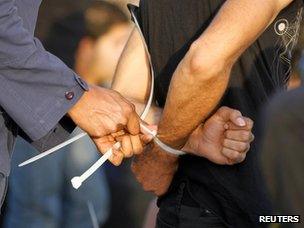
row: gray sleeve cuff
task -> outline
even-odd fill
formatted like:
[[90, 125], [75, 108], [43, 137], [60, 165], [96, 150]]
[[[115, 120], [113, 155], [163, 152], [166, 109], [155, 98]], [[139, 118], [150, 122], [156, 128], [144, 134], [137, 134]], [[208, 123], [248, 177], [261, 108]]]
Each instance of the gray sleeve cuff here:
[[[56, 101], [54, 107], [50, 108], [46, 115], [41, 117], [37, 123], [30, 128], [30, 125], [27, 129], [27, 133], [34, 142], [49, 134], [54, 130], [59, 122], [66, 114], [78, 101], [80, 99], [84, 92], [88, 90], [88, 87], [85, 82], [79, 79], [76, 75], [75, 78], [77, 80], [77, 84], [73, 87], [69, 89], [62, 95], [62, 99]], [[59, 128], [63, 128], [60, 125]]]
[[37, 49], [32, 53], [28, 53], [27, 57], [17, 62], [12, 62], [0, 67], [0, 82], [1, 86], [0, 93], [0, 105], [6, 112], [29, 137], [34, 141], [38, 140], [49, 133], [57, 124], [73, 105], [74, 106], [88, 88], [88, 85], [59, 59], [51, 54], [45, 51], [37, 39]]
[[71, 71], [70, 70], [71, 75], [61, 75], [61, 82], [46, 84], [41, 81], [43, 88], [39, 88], [40, 84], [39, 83], [27, 84], [22, 88], [23, 84], [20, 85], [22, 89], [17, 89], [20, 86], [10, 86], [11, 83], [3, 83], [0, 94], [5, 94], [5, 96], [0, 95], [0, 101], [6, 97], [9, 99], [1, 102], [3, 108], [32, 141], [36, 141], [47, 135], [58, 123], [66, 114], [71, 107], [74, 106], [88, 88], [87, 84]]

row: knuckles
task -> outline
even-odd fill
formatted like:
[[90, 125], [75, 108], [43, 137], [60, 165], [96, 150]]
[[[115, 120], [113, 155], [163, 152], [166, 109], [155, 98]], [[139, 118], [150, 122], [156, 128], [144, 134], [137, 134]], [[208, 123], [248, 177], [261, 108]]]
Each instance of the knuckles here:
[[125, 114], [129, 115], [135, 111], [135, 105], [132, 103], [124, 100], [122, 106], [123, 110]]
[[230, 108], [226, 106], [223, 106], [219, 108], [218, 111], [221, 115], [222, 114], [229, 112], [230, 114], [230, 116], [242, 116], [241, 112], [238, 110]]
[[242, 131], [240, 135], [241, 140], [245, 141], [249, 141], [251, 138], [251, 132], [247, 131]]
[[242, 114], [239, 110], [233, 110], [231, 113], [231, 115], [235, 117], [239, 117], [243, 115]]
[[254, 124], [254, 121], [249, 118], [246, 118], [246, 122], [249, 129], [252, 129]]
[[94, 137], [102, 137], [106, 134], [105, 133], [102, 129], [104, 128], [101, 127], [97, 127], [99, 128], [94, 128], [92, 133]]
[[231, 159], [236, 162], [240, 160], [241, 156], [241, 154], [237, 152], [233, 152], [235, 153], [232, 153], [230, 159]]
[[134, 154], [138, 155], [142, 153], [144, 149], [142, 145], [134, 145], [133, 150]]
[[242, 152], [247, 150], [248, 146], [248, 145], [249, 144], [245, 143], [240, 142], [238, 146], [238, 150]]
[[117, 167], [121, 165], [122, 161], [122, 159], [114, 158], [110, 160], [113, 165]]
[[223, 106], [219, 108], [218, 111], [219, 114], [224, 114], [222, 113], [227, 112], [231, 110], [232, 110], [232, 109], [226, 106]]
[[231, 158], [236, 164], [239, 163], [243, 162], [245, 160], [246, 156], [247, 155], [239, 153], [235, 152], [237, 153], [232, 154], [232, 158]]
[[127, 119], [126, 116], [122, 115], [120, 117], [120, 122], [119, 120], [120, 124], [122, 124], [124, 127], [127, 123]]
[[108, 129], [110, 132], [110, 133], [114, 133], [118, 131], [118, 126], [116, 124], [112, 123], [113, 124], [109, 124]]
[[251, 133], [251, 135], [250, 142], [254, 141], [255, 137], [253, 133]]

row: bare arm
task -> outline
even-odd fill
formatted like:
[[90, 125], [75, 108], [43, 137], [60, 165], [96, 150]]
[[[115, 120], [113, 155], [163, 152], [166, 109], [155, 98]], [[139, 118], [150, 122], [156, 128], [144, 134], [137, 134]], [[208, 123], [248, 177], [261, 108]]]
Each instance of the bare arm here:
[[[137, 113], [141, 113], [145, 106], [146, 100], [149, 95], [150, 89], [149, 63], [145, 51], [144, 45], [139, 33], [137, 29], [134, 28], [126, 45], [119, 61], [115, 74], [112, 85], [112, 89], [116, 90], [133, 103], [136, 107]], [[151, 124], [155, 124], [159, 121], [162, 110], [156, 106], [152, 106], [148, 115], [146, 121]]]
[[[142, 41], [138, 32], [135, 28], [132, 33], [121, 57], [117, 68], [112, 87], [135, 104], [138, 112], [142, 110], [149, 91], [149, 66]], [[244, 159], [248, 145], [250, 142], [250, 138], [242, 137], [244, 142], [240, 142], [241, 135], [236, 135], [236, 142], [244, 147], [233, 151], [223, 147], [222, 142], [217, 139], [221, 139], [225, 131], [223, 126], [230, 118], [226, 120], [219, 118], [222, 115], [214, 115], [213, 121], [209, 121], [208, 128], [200, 127], [197, 134], [187, 143], [187, 151], [195, 153], [205, 157], [214, 162], [223, 163], [232, 162], [227, 158], [232, 157], [232, 160], [239, 162], [239, 158]], [[140, 182], [145, 181], [144, 188], [148, 190], [152, 190], [156, 189], [157, 194], [161, 194], [166, 190], [177, 167], [177, 158], [167, 154], [163, 154], [160, 150], [160, 153], [147, 153], [137, 156], [135, 162], [132, 167], [137, 178]], [[152, 106], [152, 110], [149, 114], [147, 122], [155, 124], [161, 115], [161, 110]], [[212, 140], [208, 139], [208, 143], [204, 143], [203, 137], [204, 132], [208, 132], [208, 136], [212, 135]], [[250, 133], [251, 128], [238, 132], [242, 135], [244, 132], [250, 136], [247, 131]], [[229, 116], [233, 116], [234, 110], [228, 110]], [[235, 136], [230, 138], [230, 144], [235, 138]], [[204, 149], [208, 150], [208, 153], [204, 153]], [[152, 184], [158, 183], [156, 188]], [[152, 183], [151, 188], [148, 184]], [[213, 156], [209, 156], [211, 152]], [[228, 154], [225, 155], [225, 150]], [[237, 114], [237, 116], [242, 114]]]
[[190, 134], [209, 114], [216, 106], [225, 92], [229, 79], [231, 70], [233, 65], [245, 49], [249, 47], [274, 19], [281, 10], [293, 1], [291, 0], [227, 0], [207, 30], [194, 42], [186, 55], [177, 68], [173, 76], [162, 118], [159, 127], [159, 137], [165, 142], [177, 148], [181, 148], [185, 143]]
[[148, 94], [147, 93], [149, 86], [149, 64], [145, 52], [144, 46], [139, 33], [135, 26], [119, 60], [115, 74], [112, 84], [112, 89], [113, 89], [121, 93], [123, 96], [131, 98], [139, 102], [144, 102]]
[[[244, 124], [247, 132], [242, 131], [242, 127], [238, 127], [239, 136], [232, 138], [226, 138], [230, 133], [230, 128], [225, 132], [224, 127], [227, 120], [220, 109], [204, 124], [201, 132], [205, 131], [208, 140], [204, 140], [204, 133], [199, 134], [196, 138], [195, 133], [200, 132], [199, 127], [193, 132], [196, 127], [200, 125], [217, 105], [225, 91], [229, 80], [231, 70], [233, 65], [245, 49], [249, 47], [273, 20], [281, 10], [293, 0], [227, 0], [207, 30], [192, 44], [190, 49], [175, 71], [170, 86], [165, 106], [158, 130], [159, 138], [164, 142], [176, 148], [182, 148], [192, 132], [188, 145], [194, 138], [194, 144], [202, 144], [199, 147], [195, 146], [193, 151], [202, 150], [200, 155], [205, 157], [211, 161], [220, 164], [224, 164], [220, 160], [232, 159], [235, 163], [242, 162], [245, 158], [244, 154], [248, 151], [248, 142], [252, 141], [250, 137], [243, 141], [245, 143], [237, 151], [233, 151], [236, 147], [227, 144], [233, 143], [229, 140], [235, 140], [234, 144], [240, 142], [240, 134], [250, 135], [252, 124], [251, 120]], [[158, 195], [164, 194], [169, 187], [178, 165], [178, 158], [165, 153], [156, 145], [152, 145], [134, 160], [132, 167], [134, 174], [145, 190], [153, 192]], [[226, 133], [223, 141], [222, 133]], [[237, 121], [238, 126], [244, 125]], [[243, 155], [240, 160], [236, 157]], [[233, 110], [230, 115], [235, 115]], [[207, 155], [202, 151], [207, 150]]]

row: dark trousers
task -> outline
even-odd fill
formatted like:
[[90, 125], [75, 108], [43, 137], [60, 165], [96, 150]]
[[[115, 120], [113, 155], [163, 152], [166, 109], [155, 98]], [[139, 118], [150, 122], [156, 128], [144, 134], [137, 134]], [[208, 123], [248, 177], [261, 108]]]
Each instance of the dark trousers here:
[[163, 198], [159, 202], [160, 209], [157, 218], [157, 228], [210, 228], [208, 227], [217, 228], [224, 228], [225, 226], [222, 222], [221, 218], [214, 214], [210, 209], [203, 206], [199, 206], [191, 197], [188, 191], [185, 183], [181, 183], [178, 187], [173, 190]]

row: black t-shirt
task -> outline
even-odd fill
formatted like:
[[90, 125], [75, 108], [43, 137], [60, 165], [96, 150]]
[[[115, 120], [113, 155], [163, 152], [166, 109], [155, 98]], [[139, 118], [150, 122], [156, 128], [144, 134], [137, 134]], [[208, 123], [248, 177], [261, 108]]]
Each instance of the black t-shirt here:
[[[229, 87], [221, 103], [223, 105], [240, 110], [244, 115], [256, 120], [257, 114], [261, 107], [276, 90], [284, 88], [289, 75], [291, 54], [297, 39], [302, 13], [302, 1], [295, 1], [283, 11], [254, 44], [250, 46], [235, 65], [231, 77]], [[160, 106], [164, 106], [171, 78], [178, 64], [188, 50], [191, 44], [207, 27], [225, 0], [189, 0], [185, 1], [171, 0], [142, 0], [138, 13], [141, 25], [151, 56], [156, 78], [155, 98]], [[186, 179], [190, 184], [190, 190], [194, 197], [206, 204], [206, 193], [219, 205], [213, 209], [222, 215], [228, 223], [234, 224], [234, 217], [242, 217], [247, 219], [256, 220], [256, 215], [270, 214], [270, 209], [259, 171], [256, 146], [256, 140], [243, 163], [233, 166], [218, 166], [205, 159], [188, 155], [180, 158], [180, 164], [178, 173], [174, 181]]]

